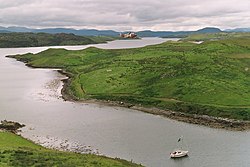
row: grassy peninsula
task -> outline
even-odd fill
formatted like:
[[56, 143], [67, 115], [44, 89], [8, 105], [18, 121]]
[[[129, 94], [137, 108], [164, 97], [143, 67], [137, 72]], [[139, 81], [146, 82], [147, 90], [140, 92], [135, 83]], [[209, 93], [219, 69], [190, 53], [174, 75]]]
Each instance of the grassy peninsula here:
[[207, 41], [220, 40], [231, 39], [236, 38], [237, 41], [237, 38], [250, 38], [250, 33], [246, 32], [219, 32], [217, 33], [206, 33], [194, 34], [190, 35], [185, 38], [181, 39], [183, 41]]
[[76, 100], [89, 99], [96, 99], [110, 101], [117, 101], [129, 104], [130, 107], [134, 105], [146, 107], [154, 107], [164, 110], [170, 110], [189, 115], [204, 115], [250, 121], [250, 36], [221, 39], [214, 41], [207, 41], [199, 45], [189, 42], [182, 41], [178, 42], [167, 42], [162, 44], [140, 48], [108, 50], [91, 47], [83, 50], [75, 51], [70, 51], [63, 49], [49, 49], [37, 54], [30, 54], [11, 56], [19, 60], [25, 62], [30, 66], [37, 67], [61, 68], [70, 77], [64, 89], [64, 95], [72, 98]]
[[107, 158], [107, 157], [88, 154], [79, 154], [67, 152], [63, 152], [52, 150], [47, 149], [37, 145], [21, 137], [9, 132], [0, 132], [0, 167], [7, 167], [14, 166], [12, 167], [43, 166], [58, 166], [62, 167], [77, 166], [100, 167], [134, 167], [141, 166], [129, 162], [124, 160]]
[[115, 37], [97, 36], [79, 36], [72, 34], [61, 33], [57, 34], [41, 33], [0, 33], [0, 48], [29, 47], [49, 46], [53, 46], [74, 45], [83, 45], [90, 44], [103, 43], [116, 39]]

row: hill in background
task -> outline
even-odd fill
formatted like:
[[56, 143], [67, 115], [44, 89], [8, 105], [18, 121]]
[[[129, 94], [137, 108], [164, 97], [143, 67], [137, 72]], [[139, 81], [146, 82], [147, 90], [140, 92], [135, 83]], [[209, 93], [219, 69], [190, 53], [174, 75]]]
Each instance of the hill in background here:
[[[0, 31], [11, 32], [25, 32], [42, 33], [40, 32], [54, 34], [60, 33], [73, 34], [83, 36], [119, 36], [120, 32], [115, 31], [111, 30], [106, 30], [86, 29], [81, 29], [79, 30], [67, 28], [56, 28], [36, 29], [31, 29], [24, 27], [10, 27], [6, 28], [4, 27], [0, 27]], [[195, 31], [154, 31], [148, 30], [135, 32], [137, 33], [139, 37], [185, 37], [191, 34], [210, 33], [215, 33], [222, 32], [220, 29], [212, 27], [208, 27]], [[127, 32], [123, 32], [121, 33], [125, 33]]]
[[116, 38], [112, 37], [108, 37], [102, 36], [94, 37], [78, 36], [71, 33], [72, 34], [61, 33], [57, 34], [41, 33], [37, 33], [22, 32], [18, 33], [0, 33], [0, 48], [19, 47], [28, 47], [49, 46], [53, 46], [74, 45], [82, 45], [91, 44], [102, 43], [116, 39]]
[[250, 28], [237, 28], [235, 29], [228, 29], [224, 31], [231, 32], [250, 32]]

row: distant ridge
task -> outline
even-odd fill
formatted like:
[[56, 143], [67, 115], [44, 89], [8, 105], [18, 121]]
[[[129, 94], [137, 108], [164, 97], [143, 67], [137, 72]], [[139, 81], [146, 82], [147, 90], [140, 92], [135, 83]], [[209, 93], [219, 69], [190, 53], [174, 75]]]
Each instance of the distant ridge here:
[[138, 36], [143, 37], [184, 37], [191, 34], [195, 34], [210, 33], [214, 33], [223, 32], [220, 29], [211, 27], [205, 27], [207, 28], [200, 29], [196, 31], [152, 31], [148, 30], [142, 31], [137, 32]]
[[49, 28], [47, 29], [35, 29], [31, 32], [42, 32], [54, 34], [59, 33], [72, 33], [76, 35], [89, 36], [118, 36], [119, 34], [120, 33], [112, 30], [103, 30], [87, 29], [83, 29], [79, 30], [63, 28]]
[[250, 28], [237, 28], [235, 29], [228, 29], [224, 31], [231, 32], [250, 32]]
[[26, 32], [41, 33], [39, 32], [54, 34], [62, 33], [71, 34], [79, 35], [84, 36], [118, 36], [119, 34], [120, 33], [112, 30], [103, 30], [87, 29], [83, 29], [79, 30], [68, 28], [55, 28], [37, 29], [32, 29], [24, 27], [10, 27], [4, 28], [6, 27], [0, 27], [0, 32]]
[[[78, 30], [69, 28], [56, 28], [36, 29], [32, 29], [24, 27], [10, 27], [4, 28], [6, 27], [0, 27], [0, 32], [6, 32], [4, 33], [13, 32], [27, 32], [40, 33], [40, 32], [53, 34], [62, 33], [73, 34], [83, 36], [119, 36], [120, 32], [115, 31], [111, 30], [106, 30], [86, 29], [82, 29]], [[205, 27], [207, 28], [200, 29], [196, 31], [154, 31], [148, 30], [135, 32], [137, 33], [139, 37], [184, 37], [191, 34], [204, 33], [213, 33], [222, 32], [220, 29], [212, 27]]]
[[211, 27], [207, 27], [196, 31], [196, 33], [214, 33], [223, 32], [218, 28]]
[[10, 31], [4, 30], [0, 30], [0, 33], [12, 33]]

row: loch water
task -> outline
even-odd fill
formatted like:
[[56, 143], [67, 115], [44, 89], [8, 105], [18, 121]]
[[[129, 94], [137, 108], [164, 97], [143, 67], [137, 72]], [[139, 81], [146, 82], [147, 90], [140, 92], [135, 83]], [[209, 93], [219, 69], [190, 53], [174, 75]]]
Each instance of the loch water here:
[[[61, 98], [61, 92], [62, 84], [61, 79], [66, 78], [53, 69], [35, 69], [25, 66], [24, 63], [5, 57], [6, 55], [21, 54], [30, 52], [35, 53], [45, 50], [50, 47], [36, 47], [32, 48], [6, 48], [0, 49], [0, 120], [6, 119], [23, 123], [27, 125], [23, 132], [24, 136], [35, 139], [35, 136], [50, 136], [77, 142], [98, 149], [102, 154], [112, 157], [117, 157], [145, 165], [151, 167], [250, 167], [250, 131], [238, 132], [212, 128], [184, 123], [154, 115], [144, 113], [139, 111], [118, 107], [107, 106], [99, 104], [77, 103], [65, 101]], [[119, 40], [97, 45], [52, 47], [53, 48], [64, 48], [72, 50], [83, 49], [90, 46], [113, 49], [141, 47], [163, 42], [170, 39], [152, 38], [144, 38], [140, 40]], [[177, 140], [180, 136], [184, 136], [186, 146], [190, 152], [188, 157], [174, 160], [169, 158], [169, 154], [176, 146]]]

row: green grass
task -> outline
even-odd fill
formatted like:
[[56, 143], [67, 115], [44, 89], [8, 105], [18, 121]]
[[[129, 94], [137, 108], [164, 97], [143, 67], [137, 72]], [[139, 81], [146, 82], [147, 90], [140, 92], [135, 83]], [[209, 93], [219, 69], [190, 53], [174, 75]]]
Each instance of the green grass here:
[[42, 67], [61, 68], [69, 73], [72, 77], [71, 82], [67, 89], [67, 93], [73, 96], [77, 99], [90, 98], [128, 102], [132, 104], [140, 104], [147, 107], [157, 107], [163, 109], [168, 109], [193, 114], [204, 114], [212, 116], [217, 116], [242, 120], [250, 120], [250, 36], [241, 36], [237, 38], [235, 37], [213, 41], [207, 41], [199, 45], [188, 42], [168, 42], [161, 44], [142, 48], [109, 50], [95, 48], [93, 47], [77, 51], [68, 51], [64, 49], [49, 49], [37, 54], [18, 55], [14, 57], [35, 67]]
[[222, 32], [218, 33], [209, 33], [197, 34], [193, 34], [186, 37], [180, 40], [185, 41], [201, 41], [218, 40], [224, 39], [241, 38], [248, 38], [250, 37], [250, 33], [248, 32], [240, 32], [242, 33], [236, 32], [238, 33], [234, 32]]
[[141, 166], [129, 162], [124, 160], [107, 158], [108, 157], [99, 156], [88, 154], [80, 154], [65, 152], [61, 152], [53, 150], [46, 149], [20, 137], [14, 134], [7, 132], [0, 132], [0, 166], [7, 167], [11, 166], [16, 167], [26, 167], [30, 166], [39, 167], [44, 167], [48, 166], [49, 167], [53, 166], [64, 167], [74, 167], [78, 166], [89, 167], [132, 167]]

